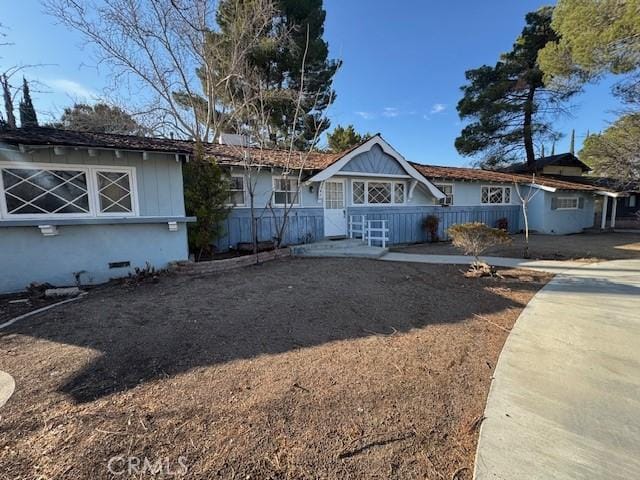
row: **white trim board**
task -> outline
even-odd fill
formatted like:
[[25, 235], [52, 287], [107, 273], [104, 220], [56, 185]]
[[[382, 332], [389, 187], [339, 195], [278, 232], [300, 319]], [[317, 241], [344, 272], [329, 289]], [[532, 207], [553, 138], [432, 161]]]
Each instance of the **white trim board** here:
[[[335, 175], [338, 175], [341, 169], [352, 159], [358, 155], [369, 151], [374, 145], [378, 145], [385, 153], [393, 157], [402, 167], [409, 176], [427, 188], [430, 193], [437, 199], [444, 198], [444, 194], [437, 189], [434, 185], [421, 174], [398, 152], [390, 145], [378, 134], [377, 134], [355, 149], [351, 151], [329, 166], [314, 176], [307, 180], [307, 182], [321, 182], [326, 180]], [[358, 173], [359, 177], [364, 174]]]

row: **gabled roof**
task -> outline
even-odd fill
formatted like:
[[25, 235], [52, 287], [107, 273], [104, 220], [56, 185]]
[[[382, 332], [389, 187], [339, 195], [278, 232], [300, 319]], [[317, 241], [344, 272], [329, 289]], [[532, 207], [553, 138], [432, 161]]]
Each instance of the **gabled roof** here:
[[[542, 171], [547, 166], [555, 166], [578, 167], [584, 172], [592, 171], [590, 167], [581, 161], [572, 153], [563, 153], [561, 154], [547, 156], [536, 159], [535, 164], [535, 171], [538, 172]], [[504, 172], [525, 173], [530, 172], [526, 163], [518, 163], [501, 169], [499, 170]]]
[[410, 177], [425, 187], [435, 197], [439, 199], [446, 196], [439, 190], [409, 162], [387, 142], [384, 140], [380, 134], [376, 134], [360, 144], [345, 152], [341, 153], [337, 159], [327, 167], [308, 180], [309, 182], [324, 181], [338, 173], [348, 162], [358, 155], [369, 151], [374, 145], [378, 145], [385, 153], [395, 159]]

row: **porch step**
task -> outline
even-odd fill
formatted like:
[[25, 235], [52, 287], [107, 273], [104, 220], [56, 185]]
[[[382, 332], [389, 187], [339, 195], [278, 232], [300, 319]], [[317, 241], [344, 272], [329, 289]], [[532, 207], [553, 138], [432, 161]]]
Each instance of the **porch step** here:
[[304, 257], [344, 257], [367, 258], [379, 258], [383, 255], [388, 252], [388, 248], [369, 246], [360, 240], [356, 239], [345, 239], [347, 240], [325, 241], [291, 247], [292, 255]]

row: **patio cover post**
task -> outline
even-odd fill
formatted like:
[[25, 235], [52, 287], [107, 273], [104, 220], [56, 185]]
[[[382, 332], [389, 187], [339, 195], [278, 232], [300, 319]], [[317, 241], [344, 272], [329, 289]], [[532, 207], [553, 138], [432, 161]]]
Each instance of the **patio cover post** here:
[[617, 209], [617, 197], [613, 197], [613, 203], [610, 224], [611, 228], [615, 228]]
[[601, 230], [604, 230], [606, 226], [606, 219], [608, 203], [608, 196], [604, 195], [603, 198], [602, 212], [601, 219], [601, 224], [600, 226]]

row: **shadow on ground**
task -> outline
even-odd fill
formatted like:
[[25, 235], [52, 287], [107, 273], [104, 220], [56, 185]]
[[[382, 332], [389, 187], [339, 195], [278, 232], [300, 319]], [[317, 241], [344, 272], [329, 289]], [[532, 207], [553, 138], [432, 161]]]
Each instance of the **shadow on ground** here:
[[[77, 402], [87, 402], [115, 392], [124, 391], [146, 381], [178, 374], [199, 366], [207, 366], [373, 335], [408, 331], [439, 323], [452, 324], [481, 315], [524, 306], [501, 294], [501, 289], [535, 291], [541, 286], [538, 280], [463, 279], [459, 266], [424, 265], [349, 259], [289, 259], [225, 273], [200, 277], [163, 277], [160, 283], [128, 287], [117, 286], [95, 290], [84, 300], [16, 324], [0, 335], [21, 334], [101, 352], [59, 386], [60, 391], [70, 395]], [[77, 370], [79, 363], [69, 361], [68, 370]]]

